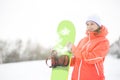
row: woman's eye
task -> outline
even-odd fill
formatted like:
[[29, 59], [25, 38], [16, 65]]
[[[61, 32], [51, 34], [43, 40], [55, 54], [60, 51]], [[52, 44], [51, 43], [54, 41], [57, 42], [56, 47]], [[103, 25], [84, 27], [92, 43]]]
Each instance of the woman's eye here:
[[91, 25], [94, 25], [92, 22]]

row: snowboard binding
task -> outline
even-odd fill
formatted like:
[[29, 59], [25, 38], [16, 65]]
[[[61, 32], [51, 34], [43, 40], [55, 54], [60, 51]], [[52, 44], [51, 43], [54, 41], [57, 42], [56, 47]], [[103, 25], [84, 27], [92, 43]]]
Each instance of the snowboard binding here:
[[[57, 51], [56, 50], [52, 50], [51, 53], [51, 55], [46, 59], [46, 63], [49, 67], [50, 68], [54, 68], [58, 66], [60, 66], [64, 67], [68, 66], [69, 62], [69, 58], [68, 55], [62, 55], [58, 56], [57, 53]], [[48, 60], [51, 60], [51, 66], [48, 65]]]

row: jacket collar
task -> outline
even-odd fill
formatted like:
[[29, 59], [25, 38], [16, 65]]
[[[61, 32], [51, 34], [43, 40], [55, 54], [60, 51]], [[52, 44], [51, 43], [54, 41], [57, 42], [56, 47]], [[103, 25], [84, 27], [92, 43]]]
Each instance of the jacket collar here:
[[89, 39], [90, 40], [91, 40], [98, 37], [106, 37], [108, 33], [107, 28], [102, 25], [100, 31], [100, 33], [94, 32], [86, 31], [87, 36]]

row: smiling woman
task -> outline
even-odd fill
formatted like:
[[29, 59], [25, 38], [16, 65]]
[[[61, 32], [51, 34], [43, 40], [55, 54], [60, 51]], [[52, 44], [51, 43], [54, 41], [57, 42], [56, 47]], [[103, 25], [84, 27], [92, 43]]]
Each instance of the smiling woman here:
[[[105, 80], [104, 73], [103, 67], [104, 69], [103, 63], [106, 56], [108, 52], [109, 48], [109, 41], [106, 37], [106, 36], [108, 33], [108, 32], [105, 26], [101, 25], [101, 22], [99, 21], [99, 17], [95, 15], [93, 15], [89, 17], [88, 18], [86, 21], [87, 28], [86, 32], [86, 36], [82, 38], [79, 42], [77, 46], [74, 46], [73, 44], [72, 51], [72, 52], [74, 56], [71, 61], [71, 65], [74, 67], [72, 75], [72, 79], [70, 80], [80, 80], [78, 79], [83, 80]], [[95, 32], [98, 31], [98, 28], [100, 32]]]

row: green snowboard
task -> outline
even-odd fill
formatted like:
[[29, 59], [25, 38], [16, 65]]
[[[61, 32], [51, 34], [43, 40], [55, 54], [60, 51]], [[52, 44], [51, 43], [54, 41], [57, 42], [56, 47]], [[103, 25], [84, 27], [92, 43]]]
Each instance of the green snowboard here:
[[[57, 32], [59, 39], [59, 40], [55, 47], [53, 48], [59, 52], [58, 56], [59, 55], [61, 55], [65, 54], [69, 56], [69, 62], [70, 60], [71, 62], [71, 58], [72, 54], [65, 49], [66, 44], [69, 42], [74, 43], [75, 39], [75, 34], [76, 36], [74, 24], [70, 21], [68, 20], [62, 20], [64, 21], [60, 22], [59, 26], [58, 24]], [[70, 61], [69, 64], [67, 67], [65, 67], [59, 66], [55, 68], [52, 68], [51, 80], [68, 80], [69, 69], [70, 67]]]

